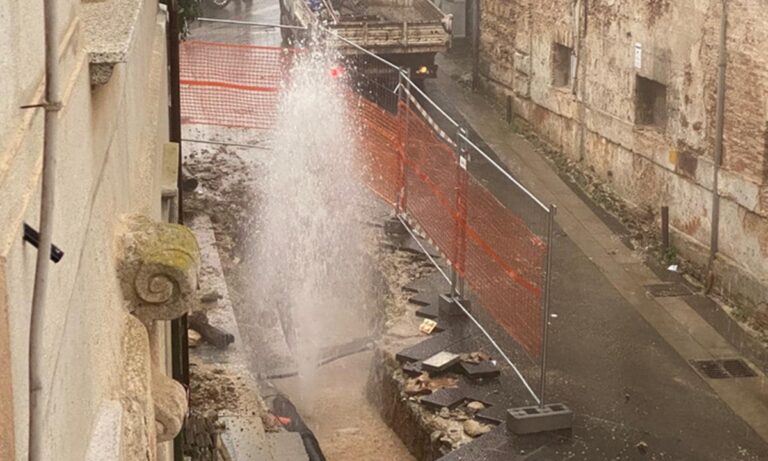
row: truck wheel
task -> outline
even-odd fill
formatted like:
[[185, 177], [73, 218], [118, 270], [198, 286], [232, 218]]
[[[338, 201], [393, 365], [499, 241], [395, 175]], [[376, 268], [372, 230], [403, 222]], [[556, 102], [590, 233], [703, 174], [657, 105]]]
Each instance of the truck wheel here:
[[[294, 39], [293, 35], [293, 31], [288, 28], [280, 28], [281, 37], [283, 46], [287, 47], [292, 46]], [[288, 25], [290, 24], [283, 11], [282, 2], [281, 3], [281, 12], [280, 25]]]
[[231, 0], [209, 0], [210, 3], [217, 8], [221, 9], [225, 7], [229, 4]]

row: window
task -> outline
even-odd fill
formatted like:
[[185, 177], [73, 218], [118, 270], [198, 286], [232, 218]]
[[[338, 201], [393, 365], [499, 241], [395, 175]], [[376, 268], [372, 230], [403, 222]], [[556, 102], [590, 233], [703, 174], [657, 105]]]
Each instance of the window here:
[[572, 48], [557, 43], [553, 43], [552, 62], [552, 85], [555, 87], [568, 87], [571, 83], [571, 78], [572, 58], [573, 52]]
[[635, 121], [636, 125], [649, 126], [660, 128], [665, 128], [667, 119], [667, 103], [666, 99], [667, 89], [666, 85], [660, 83], [640, 76], [636, 76], [635, 105]]

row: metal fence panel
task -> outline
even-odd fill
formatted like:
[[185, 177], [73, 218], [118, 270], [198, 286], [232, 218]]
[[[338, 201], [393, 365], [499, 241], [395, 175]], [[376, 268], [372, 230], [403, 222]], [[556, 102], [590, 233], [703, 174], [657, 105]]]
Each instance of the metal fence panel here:
[[[364, 180], [375, 193], [418, 226], [450, 263], [456, 279], [465, 282], [479, 301], [485, 319], [492, 319], [492, 331], [502, 331], [518, 344], [529, 357], [542, 360], [542, 371], [546, 363], [546, 315], [553, 211], [527, 190], [492, 157], [470, 140], [449, 115], [403, 75], [399, 69], [370, 54], [363, 54], [347, 62], [342, 77], [350, 83], [346, 100], [358, 133]], [[181, 49], [182, 71], [182, 118], [184, 123], [265, 129], [273, 126], [279, 103], [279, 92], [295, 52], [277, 48], [204, 42], [185, 42]], [[511, 360], [512, 367], [525, 380]], [[454, 133], [442, 131], [446, 127]]]

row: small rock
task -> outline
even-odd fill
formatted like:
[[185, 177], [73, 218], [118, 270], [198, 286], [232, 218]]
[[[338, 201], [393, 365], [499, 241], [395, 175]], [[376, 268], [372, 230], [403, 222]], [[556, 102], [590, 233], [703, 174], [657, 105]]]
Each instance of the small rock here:
[[439, 410], [438, 415], [444, 418], [450, 418], [451, 414], [449, 409], [445, 407], [444, 407]]
[[490, 356], [483, 352], [472, 352], [465, 354], [461, 354], [461, 360], [465, 362], [476, 364], [486, 361], [490, 360]]
[[359, 428], [355, 427], [351, 427], [347, 428], [343, 428], [336, 431], [340, 435], [347, 435], [345, 436], [357, 434], [360, 430]]
[[192, 329], [188, 329], [188, 347], [190, 348], [194, 348], [198, 346], [201, 340], [201, 335], [196, 331]]
[[648, 445], [646, 442], [642, 441], [635, 446], [640, 453], [643, 454], [647, 453], [648, 449]]
[[474, 420], [468, 420], [463, 423], [463, 428], [465, 433], [471, 437], [477, 437], [481, 435], [485, 434], [491, 431], [490, 426], [480, 423]]
[[458, 83], [465, 86], [471, 85], [473, 79], [472, 78], [472, 74], [470, 73], [465, 73], [458, 77]]
[[212, 291], [206, 293], [200, 298], [202, 303], [211, 303], [215, 302], [222, 297], [221, 296], [216, 290], [212, 290]]
[[462, 429], [460, 425], [452, 426], [447, 429], [447, 435], [450, 440], [454, 444], [462, 440]]
[[486, 407], [482, 402], [476, 401], [474, 401], [467, 404], [467, 408], [468, 412], [472, 414], [477, 413], [485, 409]]

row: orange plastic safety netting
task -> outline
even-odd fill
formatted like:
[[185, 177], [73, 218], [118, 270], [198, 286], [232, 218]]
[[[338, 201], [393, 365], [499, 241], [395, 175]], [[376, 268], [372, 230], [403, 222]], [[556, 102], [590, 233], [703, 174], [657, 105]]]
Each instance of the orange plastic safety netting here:
[[390, 204], [394, 206], [397, 202], [401, 188], [400, 157], [399, 153], [402, 136], [402, 123], [397, 115], [383, 109], [367, 98], [350, 91], [347, 96], [349, 103], [349, 111], [359, 133], [358, 148], [362, 157], [363, 177], [369, 188]]
[[198, 41], [183, 41], [180, 47], [180, 83], [182, 123], [251, 128], [268, 128], [273, 125], [277, 109], [279, 88], [293, 52], [285, 48]]
[[461, 163], [454, 143], [444, 138], [423, 110], [413, 110], [419, 104], [412, 100], [405, 116], [408, 128], [405, 134], [405, 160], [406, 180], [404, 208], [408, 215], [415, 220], [477, 295], [484, 310], [532, 356], [540, 356], [542, 347], [542, 330], [543, 292], [545, 273], [546, 242], [529, 228], [528, 224], [500, 201], [476, 178]]
[[[463, 165], [457, 152], [457, 146], [442, 133], [415, 99], [410, 96], [398, 104], [378, 104], [370, 89], [377, 86], [372, 77], [364, 87], [353, 85], [347, 95], [347, 105], [358, 131], [363, 177], [370, 188], [389, 204], [396, 206], [421, 228], [477, 296], [484, 311], [532, 356], [537, 357], [542, 353], [542, 320], [547, 245], [540, 227], [531, 224], [523, 208], [516, 209], [515, 201], [505, 205]], [[182, 121], [186, 123], [266, 129], [273, 126], [277, 115], [281, 83], [294, 53], [280, 48], [190, 41], [183, 43], [181, 50], [181, 75]], [[391, 88], [381, 93], [391, 99]], [[358, 68], [353, 71], [358, 74], [366, 72]]]

